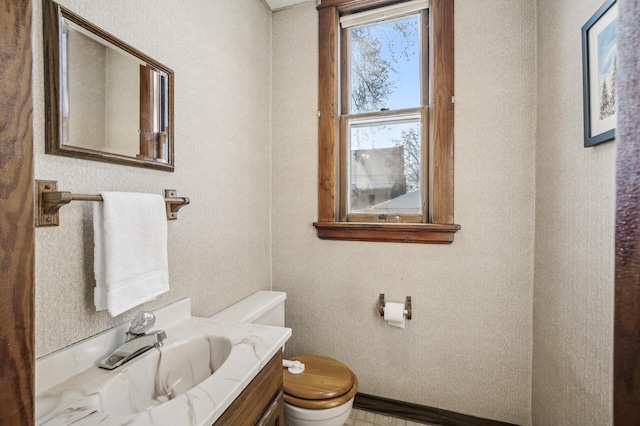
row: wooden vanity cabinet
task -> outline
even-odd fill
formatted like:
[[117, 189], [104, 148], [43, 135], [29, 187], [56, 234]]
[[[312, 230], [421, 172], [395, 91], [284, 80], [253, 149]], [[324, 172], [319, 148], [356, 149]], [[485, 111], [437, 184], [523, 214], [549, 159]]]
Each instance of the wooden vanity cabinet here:
[[260, 372], [213, 425], [214, 426], [284, 426], [284, 405], [283, 394], [282, 353], [279, 351]]
[[256, 424], [256, 426], [284, 426], [284, 406], [283, 391], [279, 391], [276, 397], [268, 408], [263, 414]]

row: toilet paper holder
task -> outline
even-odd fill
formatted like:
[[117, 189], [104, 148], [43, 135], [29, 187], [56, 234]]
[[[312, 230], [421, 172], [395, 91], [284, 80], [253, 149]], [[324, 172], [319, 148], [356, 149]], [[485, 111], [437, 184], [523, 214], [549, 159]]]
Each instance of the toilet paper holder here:
[[[406, 315], [406, 319], [411, 320], [412, 316], [411, 297], [412, 296], [407, 296], [405, 300], [405, 310], [407, 311]], [[380, 294], [379, 297], [379, 312], [381, 316], [384, 316], [385, 297], [384, 294]]]

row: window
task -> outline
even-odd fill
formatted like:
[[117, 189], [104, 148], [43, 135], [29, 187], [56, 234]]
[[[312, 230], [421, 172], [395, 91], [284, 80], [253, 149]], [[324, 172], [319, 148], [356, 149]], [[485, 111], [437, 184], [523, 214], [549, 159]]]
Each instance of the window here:
[[428, 71], [422, 60], [428, 57], [427, 43], [421, 43], [422, 35], [427, 30], [427, 0], [414, 0], [404, 3], [340, 17], [342, 47], [340, 54], [342, 64], [340, 88], [342, 96], [340, 146], [341, 168], [340, 190], [343, 198], [340, 203], [340, 222], [423, 222], [423, 154], [427, 101]]
[[331, 239], [430, 243], [450, 243], [460, 226], [453, 223], [453, 0], [414, 0], [394, 3], [388, 0], [323, 0], [319, 7], [319, 60], [319, 217], [315, 225], [320, 238]]

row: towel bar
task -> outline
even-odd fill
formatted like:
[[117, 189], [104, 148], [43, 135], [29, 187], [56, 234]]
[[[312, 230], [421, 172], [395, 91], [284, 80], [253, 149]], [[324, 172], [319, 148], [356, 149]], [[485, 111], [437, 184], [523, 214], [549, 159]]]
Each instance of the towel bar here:
[[[35, 226], [59, 226], [59, 209], [72, 201], [103, 201], [101, 195], [76, 194], [66, 191], [57, 191], [57, 181], [36, 180], [36, 188], [35, 192], [36, 200], [36, 211]], [[170, 190], [166, 189], [164, 195], [166, 206], [167, 220], [176, 220], [178, 210], [182, 207], [190, 203], [189, 197], [177, 197], [177, 190]]]

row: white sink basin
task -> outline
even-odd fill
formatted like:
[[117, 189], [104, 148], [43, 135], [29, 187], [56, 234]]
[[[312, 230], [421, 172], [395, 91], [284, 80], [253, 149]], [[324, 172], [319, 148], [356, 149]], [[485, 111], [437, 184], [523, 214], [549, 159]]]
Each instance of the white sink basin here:
[[102, 404], [99, 411], [109, 415], [126, 415], [148, 410], [160, 404], [171, 400], [183, 394], [201, 383], [221, 367], [230, 354], [232, 346], [228, 338], [220, 337], [193, 336], [186, 339], [167, 338], [163, 347], [151, 350], [117, 369], [111, 374], [96, 374], [97, 381], [101, 383]]
[[[158, 426], [169, 425], [210, 426], [224, 411], [277, 352], [291, 335], [290, 329], [242, 323], [220, 323], [204, 318], [190, 317], [166, 329], [167, 336], [161, 349], [152, 349], [114, 370], [106, 370], [93, 366], [36, 395], [36, 425], [140, 425]], [[50, 368], [51, 364], [44, 362], [39, 368]]]

